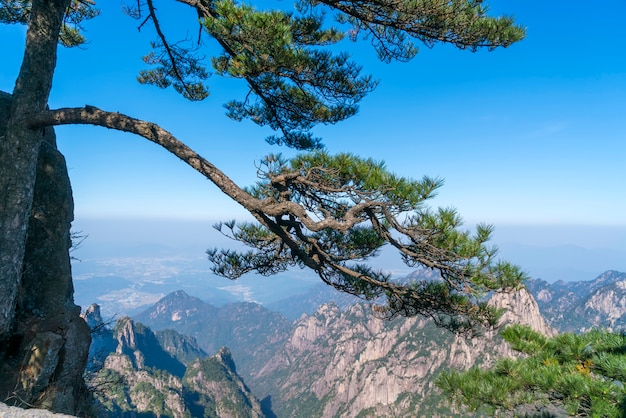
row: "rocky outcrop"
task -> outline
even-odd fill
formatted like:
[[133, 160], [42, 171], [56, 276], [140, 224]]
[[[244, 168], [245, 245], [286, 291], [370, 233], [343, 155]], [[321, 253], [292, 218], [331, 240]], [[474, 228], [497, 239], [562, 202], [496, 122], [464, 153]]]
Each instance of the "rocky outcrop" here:
[[118, 355], [124, 355], [129, 358], [134, 368], [139, 369], [151, 368], [164, 370], [173, 375], [178, 377], [182, 377], [185, 371], [185, 366], [173, 356], [164, 350], [151, 329], [140, 323], [136, 323], [131, 319], [127, 317], [119, 320], [116, 325], [114, 336], [117, 341], [117, 346], [115, 352]]
[[202, 349], [194, 338], [180, 334], [171, 329], [167, 329], [162, 331], [156, 331], [155, 335], [161, 347], [169, 354], [186, 366], [197, 359], [206, 357], [209, 355]]
[[264, 385], [259, 382], [270, 382], [274, 389], [266, 394], [272, 397], [277, 415], [283, 417], [355, 416], [363, 411], [371, 411], [372, 416], [401, 416], [408, 411], [404, 402], [429, 391], [428, 385], [432, 376], [445, 364], [455, 360], [458, 351], [450, 353], [442, 352], [439, 345], [451, 346], [454, 341], [453, 335], [436, 328], [427, 320], [415, 318], [396, 320], [389, 322], [375, 318], [370, 308], [364, 305], [355, 305], [343, 312], [335, 305], [322, 305], [314, 315], [304, 317], [298, 322], [290, 338], [281, 351], [265, 365], [250, 383], [253, 390], [261, 390]]
[[63, 414], [57, 414], [46, 410], [36, 409], [24, 409], [10, 406], [0, 403], [0, 417], [3, 418], [74, 418], [74, 416]]
[[[275, 355], [250, 376], [249, 385], [257, 395], [270, 397], [277, 415], [281, 417], [317, 417], [442, 416], [449, 416], [458, 412], [450, 409], [434, 386], [435, 377], [444, 369], [452, 368], [464, 370], [474, 365], [490, 366], [497, 357], [517, 355], [493, 330], [472, 339], [437, 328], [432, 321], [422, 318], [400, 318], [390, 321], [378, 320], [368, 305], [357, 304], [344, 311], [331, 303], [320, 307], [315, 314], [303, 317], [295, 323], [295, 327], [287, 341]], [[552, 335], [554, 331], [545, 324], [531, 295], [524, 289], [517, 294], [495, 294], [490, 304], [508, 309], [502, 318], [503, 323], [516, 322], [526, 324], [547, 335]]]
[[[53, 128], [46, 128], [37, 166], [37, 172], [31, 216], [29, 221], [22, 280], [19, 290], [11, 335], [6, 336], [0, 343], [0, 400], [13, 405], [39, 407], [55, 411], [74, 414], [85, 413], [89, 397], [82, 378], [90, 343], [89, 329], [80, 316], [80, 308], [74, 304], [69, 250], [71, 246], [70, 225], [73, 219], [73, 204], [71, 188], [64, 158], [57, 149]], [[5, 130], [7, 110], [10, 103], [10, 95], [0, 93], [0, 138]]]
[[252, 394], [237, 374], [230, 351], [223, 346], [214, 356], [197, 360], [188, 367], [183, 380], [185, 394], [192, 416], [214, 416], [224, 418], [259, 418], [264, 416], [259, 402]]
[[542, 280], [529, 280], [528, 285], [531, 292], [536, 295], [540, 310], [552, 326], [563, 332], [582, 332], [598, 327], [616, 331], [626, 329], [626, 273], [614, 271], [607, 271], [595, 279], [589, 281], [548, 283]]
[[530, 327], [535, 331], [548, 337], [556, 335], [556, 329], [550, 326], [540, 312], [539, 307], [537, 302], [527, 288], [524, 287], [514, 292], [503, 292], [495, 293], [491, 298], [489, 302], [494, 307], [504, 309], [504, 313], [500, 319], [499, 326], [501, 327], [510, 324], [517, 324], [526, 325]]
[[[168, 416], [174, 418], [194, 416], [247, 417], [262, 417], [261, 407], [238, 375], [228, 349], [221, 349], [214, 357], [209, 357], [199, 348], [193, 338], [180, 335], [171, 330], [163, 333], [164, 338], [159, 338], [147, 327], [128, 318], [121, 318], [116, 324], [110, 338], [117, 344], [106, 357], [102, 368], [91, 375], [89, 383], [94, 390], [99, 416]], [[165, 342], [169, 348], [164, 349], [161, 341]], [[178, 359], [185, 359], [185, 363]]]
[[92, 340], [89, 350], [89, 354], [86, 369], [87, 372], [94, 372], [101, 369], [107, 356], [116, 349], [116, 345], [112, 331], [103, 320], [100, 311], [100, 306], [96, 304], [91, 304], [81, 316], [90, 328]]

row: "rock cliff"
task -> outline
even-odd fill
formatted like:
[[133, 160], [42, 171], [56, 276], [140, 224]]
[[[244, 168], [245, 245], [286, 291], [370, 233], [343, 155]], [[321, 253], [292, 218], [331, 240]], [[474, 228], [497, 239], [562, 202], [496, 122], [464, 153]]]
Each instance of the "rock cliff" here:
[[188, 367], [183, 380], [183, 385], [186, 399], [192, 416], [213, 416], [223, 418], [234, 418], [241, 417], [258, 418], [264, 416], [260, 404], [254, 397], [237, 374], [230, 351], [223, 346], [214, 356], [197, 360]]
[[503, 326], [509, 324], [517, 324], [528, 325], [534, 330], [546, 336], [555, 336], [558, 331], [547, 323], [540, 310], [537, 302], [527, 288], [522, 288], [516, 292], [503, 292], [494, 294], [491, 298], [489, 303], [493, 306], [505, 309], [504, 313], [500, 319], [499, 326]]
[[[89, 328], [80, 317], [80, 308], [74, 304], [69, 249], [71, 245], [70, 225], [73, 219], [73, 204], [71, 188], [64, 158], [57, 149], [55, 133], [51, 127], [43, 130], [44, 140], [39, 155], [33, 203], [28, 227], [22, 279], [19, 289], [11, 335], [0, 336], [0, 400], [12, 405], [44, 408], [54, 411], [75, 414], [85, 414], [89, 406], [89, 397], [83, 378], [90, 342]], [[4, 134], [11, 96], [0, 92], [0, 138]]]
[[536, 296], [541, 311], [552, 326], [563, 332], [581, 332], [596, 327], [617, 331], [626, 329], [626, 273], [614, 271], [607, 271], [591, 281], [563, 282], [548, 283], [538, 279], [528, 281], [528, 287]]
[[[249, 377], [249, 385], [257, 395], [270, 397], [277, 415], [283, 417], [321, 417], [340, 416], [344, 417], [417, 416], [448, 416], [454, 412], [443, 401], [433, 384], [434, 378], [445, 368], [465, 369], [476, 364], [489, 365], [498, 357], [516, 355], [493, 330], [480, 337], [469, 339], [435, 327], [432, 322], [423, 318], [405, 318], [388, 321], [377, 319], [369, 306], [357, 304], [342, 312], [335, 304], [321, 306], [315, 314], [300, 318], [285, 344], [276, 354]], [[502, 322], [520, 322], [530, 325], [538, 331], [550, 335], [555, 332], [543, 320], [531, 295], [524, 289], [517, 294], [495, 294], [490, 303], [507, 309]]]

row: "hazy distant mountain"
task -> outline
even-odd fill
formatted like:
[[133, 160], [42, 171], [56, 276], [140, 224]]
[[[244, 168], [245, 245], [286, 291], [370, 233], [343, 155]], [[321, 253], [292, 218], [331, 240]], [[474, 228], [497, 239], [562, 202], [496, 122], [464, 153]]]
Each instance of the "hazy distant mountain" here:
[[160, 330], [169, 328], [176, 329], [178, 332], [195, 337], [200, 335], [199, 328], [209, 324], [214, 327], [218, 326], [215, 320], [220, 309], [207, 303], [196, 297], [188, 295], [184, 290], [179, 290], [169, 294], [158, 301], [153, 305], [139, 314], [134, 316], [135, 320], [146, 324], [156, 330]]
[[347, 308], [360, 301], [356, 296], [341, 292], [324, 283], [320, 283], [315, 285], [305, 293], [290, 296], [290, 297], [266, 305], [267, 309], [281, 313], [290, 320], [295, 320], [299, 318], [304, 314], [311, 315], [322, 305], [328, 303], [333, 303], [342, 309]]
[[508, 243], [504, 243], [499, 246], [501, 256], [507, 260], [519, 265], [534, 278], [539, 278], [551, 282], [560, 281], [586, 281], [608, 268], [621, 269], [626, 269], [626, 249], [620, 248], [586, 248], [576, 245], [555, 245], [551, 246], [527, 245]]
[[[306, 293], [316, 284], [318, 289], [324, 289], [319, 280], [311, 271], [296, 270], [272, 277], [262, 277], [250, 274], [234, 282], [213, 276], [204, 251], [210, 247], [231, 247], [237, 244], [212, 229], [213, 221], [95, 220], [75, 221], [75, 228], [89, 236], [73, 254], [77, 258], [72, 267], [73, 271], [76, 303], [84, 307], [98, 302], [105, 318], [135, 315], [150, 306], [169, 293], [181, 289], [215, 306], [239, 301], [256, 302], [270, 309], [279, 311], [291, 319], [298, 319], [301, 310], [311, 315], [321, 303], [312, 302], [300, 309], [291, 298]], [[520, 265], [534, 277], [550, 282], [558, 280], [573, 281], [587, 280], [608, 269], [626, 271], [626, 244], [624, 237], [625, 227], [578, 227], [570, 225], [529, 225], [519, 226], [495, 225], [494, 244], [499, 244], [501, 257]], [[385, 247], [373, 261], [376, 266], [392, 273], [394, 278], [403, 277], [410, 270], [393, 250]], [[344, 305], [338, 300], [334, 300], [340, 306]]]
[[106, 317], [132, 316], [144, 310], [168, 294], [178, 290], [183, 290], [215, 306], [241, 301], [269, 304], [295, 294], [305, 293], [312, 285], [319, 283], [300, 271], [284, 273], [271, 278], [256, 276], [252, 274], [235, 281], [215, 276], [210, 273], [208, 261], [203, 257], [192, 258], [174, 254], [159, 256], [154, 254], [146, 257], [135, 256], [87, 259], [74, 263], [73, 267], [75, 292], [74, 296], [76, 303], [84, 307], [96, 302], [101, 306], [102, 314]]
[[[310, 315], [316, 312], [319, 307], [324, 304], [333, 303], [343, 310], [363, 300], [351, 294], [339, 291], [331, 286], [320, 282], [313, 286], [304, 293], [289, 296], [289, 297], [263, 306], [271, 310], [281, 313], [291, 320], [295, 320], [299, 318], [304, 314]], [[405, 277], [396, 280], [402, 281], [435, 280], [439, 277], [431, 269], [421, 268], [413, 271]]]
[[223, 346], [229, 347], [238, 367], [242, 374], [248, 373], [253, 364], [268, 356], [283, 342], [292, 326], [291, 322], [280, 313], [270, 311], [259, 304], [243, 302], [228, 304], [218, 308], [209, 304], [182, 291], [177, 291], [168, 295], [140, 314], [135, 316], [135, 320], [148, 325], [155, 330], [173, 329], [180, 333], [194, 337], [202, 349], [208, 353], [213, 353]]
[[543, 280], [535, 279], [527, 281], [527, 287], [534, 294], [542, 313], [553, 326], [561, 331], [580, 332], [595, 327], [607, 328], [615, 330], [626, 330], [626, 273], [609, 270], [593, 280], [569, 282], [559, 281], [551, 284]]

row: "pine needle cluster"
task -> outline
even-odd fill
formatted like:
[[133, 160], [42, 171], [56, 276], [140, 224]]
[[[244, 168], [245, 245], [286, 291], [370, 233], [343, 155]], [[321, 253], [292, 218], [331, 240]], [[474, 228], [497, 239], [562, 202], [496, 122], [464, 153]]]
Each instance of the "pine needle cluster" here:
[[[424, 315], [433, 318], [438, 324], [456, 331], [475, 332], [478, 326], [495, 326], [501, 312], [488, 305], [483, 297], [490, 291], [517, 288], [526, 276], [517, 267], [496, 259], [497, 249], [486, 244], [493, 228], [480, 224], [474, 233], [460, 229], [463, 221], [453, 208], [433, 210], [426, 205], [443, 183], [440, 179], [426, 177], [416, 180], [400, 177], [387, 170], [383, 163], [349, 154], [330, 155], [322, 150], [301, 155], [289, 160], [276, 155], [268, 156], [259, 168], [260, 181], [246, 191], [263, 204], [261, 210], [253, 213], [259, 222], [251, 223], [226, 222], [215, 225], [218, 230], [249, 247], [249, 251], [211, 249], [207, 252], [215, 274], [233, 279], [252, 271], [265, 275], [275, 274], [294, 266], [311, 268], [326, 283], [342, 291], [370, 300], [385, 301], [375, 309], [383, 317]], [[392, 280], [389, 274], [372, 268], [368, 262], [387, 244], [398, 251], [408, 266], [430, 268], [438, 273], [439, 279], [406, 283]]]
[[521, 359], [502, 358], [491, 369], [485, 370], [475, 367], [465, 372], [443, 372], [436, 383], [451, 399], [476, 411], [481, 411], [489, 414], [506, 413], [522, 416], [531, 406], [536, 410], [547, 410], [549, 406], [571, 416], [612, 417], [623, 417], [626, 413], [626, 390], [623, 385], [626, 380], [626, 336], [599, 330], [593, 330], [584, 334], [564, 333], [549, 339], [525, 326], [516, 325], [503, 329], [502, 336], [516, 350], [527, 355]]

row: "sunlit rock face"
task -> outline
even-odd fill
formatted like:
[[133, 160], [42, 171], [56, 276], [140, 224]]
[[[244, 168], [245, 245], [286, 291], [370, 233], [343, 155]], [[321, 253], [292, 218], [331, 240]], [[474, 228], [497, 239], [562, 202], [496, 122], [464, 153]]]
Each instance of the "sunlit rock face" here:
[[490, 304], [498, 308], [504, 308], [505, 310], [500, 322], [500, 326], [508, 324], [518, 324], [530, 326], [535, 331], [547, 336], [551, 336], [556, 335], [557, 330], [547, 324], [546, 320], [541, 314], [536, 300], [526, 288], [523, 288], [515, 292], [504, 292], [494, 294], [490, 300]]
[[229, 418], [262, 417], [261, 406], [237, 374], [234, 362], [228, 349], [223, 347], [214, 356], [209, 356], [199, 348], [194, 339], [169, 330], [155, 333], [149, 328], [127, 317], [117, 320], [110, 338], [116, 342], [115, 347], [106, 357], [102, 368], [91, 376], [90, 383], [95, 387], [102, 386], [101, 390], [95, 392], [96, 400], [95, 408], [101, 416], [128, 416], [132, 415], [169, 416], [173, 418], [182, 418], [192, 416], [216, 416]]
[[7, 418], [73, 418], [76, 416], [63, 414], [59, 414], [45, 410], [39, 409], [24, 409], [16, 407], [5, 405], [4, 403], [0, 403], [0, 417]]
[[[448, 368], [466, 369], [474, 365], [490, 365], [497, 357], [517, 355], [493, 330], [479, 337], [469, 338], [437, 328], [430, 320], [418, 317], [397, 319], [390, 321], [378, 319], [369, 305], [357, 304], [343, 311], [334, 304], [322, 305], [313, 315], [306, 315], [295, 322], [293, 330], [282, 348], [247, 381], [258, 397], [270, 396], [277, 415], [283, 417], [312, 416], [447, 416], [455, 411], [441, 397], [434, 386], [434, 380], [441, 371]], [[523, 323], [546, 335], [553, 335], [555, 331], [543, 319], [533, 297], [525, 288], [515, 293], [494, 295], [490, 304], [507, 309], [501, 323]]]

